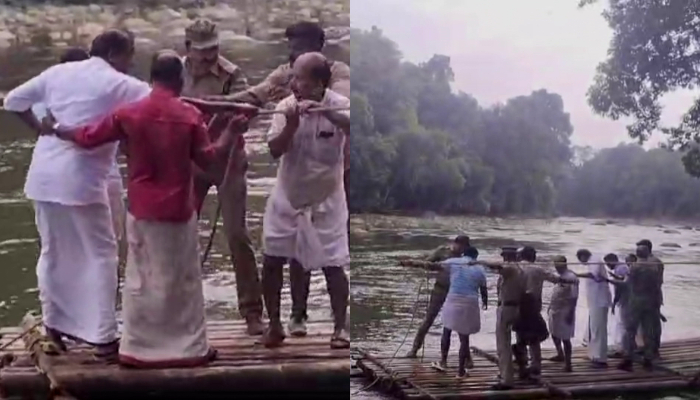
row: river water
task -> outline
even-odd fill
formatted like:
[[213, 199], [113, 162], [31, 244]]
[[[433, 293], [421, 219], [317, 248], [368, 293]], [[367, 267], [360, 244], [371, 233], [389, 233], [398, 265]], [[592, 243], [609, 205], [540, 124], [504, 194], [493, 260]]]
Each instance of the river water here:
[[[24, 178], [31, 158], [34, 140], [31, 133], [13, 116], [0, 110], [0, 325], [16, 325], [27, 311], [38, 311], [35, 268], [38, 255], [38, 243], [31, 204], [24, 198], [23, 191]], [[260, 250], [261, 219], [267, 193], [274, 182], [276, 164], [268, 154], [264, 141], [264, 132], [270, 121], [258, 120], [246, 135], [251, 167], [249, 173], [248, 223], [256, 248]], [[238, 318], [235, 280], [222, 230], [219, 226], [206, 270], [204, 288], [209, 318]], [[252, 83], [257, 83], [276, 67], [285, 62], [287, 50], [285, 43], [264, 43], [236, 52], [228, 52], [224, 55], [243, 69]], [[17, 74], [22, 73], [25, 81], [53, 63], [54, 58], [47, 49], [24, 49], [12, 54], [14, 69], [2, 69], [7, 75], [0, 77], [0, 93], [11, 90], [10, 83], [18, 80]], [[312, 286], [309, 301], [309, 312], [311, 320], [330, 319], [330, 306], [322, 274], [315, 274], [312, 279]], [[210, 222], [217, 208], [213, 189], [205, 205], [200, 224], [201, 244], [206, 244], [211, 228]], [[349, 47], [342, 43], [338, 45], [327, 45], [326, 52], [329, 58], [349, 62]], [[150, 53], [139, 53], [136, 58], [136, 75], [145, 78]], [[283, 306], [289, 307], [288, 282], [283, 290]]]
[[[544, 257], [562, 254], [574, 262], [576, 250], [586, 248], [601, 256], [611, 252], [622, 255], [633, 252], [637, 241], [644, 238], [651, 240], [655, 246], [654, 253], [666, 262], [700, 259], [700, 228], [695, 229], [682, 223], [666, 223], [661, 221], [599, 220], [560, 218], [551, 220], [533, 219], [488, 219], [464, 217], [411, 218], [376, 216], [360, 216], [352, 218], [351, 317], [353, 346], [393, 353], [400, 346], [397, 356], [401, 357], [410, 349], [415, 331], [423, 318], [428, 295], [434, 281], [426, 285], [426, 273], [420, 270], [402, 268], [396, 264], [399, 257], [423, 257], [436, 247], [445, 243], [457, 234], [468, 234], [480, 252], [480, 258], [497, 260], [501, 245], [532, 245]], [[665, 270], [664, 298], [665, 304], [662, 311], [669, 321], [664, 325], [663, 340], [697, 337], [700, 332], [700, 310], [694, 302], [700, 294], [700, 265], [668, 265]], [[482, 332], [472, 336], [471, 345], [490, 350], [495, 349], [496, 275], [488, 274], [489, 309], [482, 313]], [[579, 345], [587, 318], [585, 292], [582, 286], [577, 311], [575, 345]], [[368, 382], [354, 378], [350, 383], [354, 399], [383, 399], [381, 395], [371, 390], [361, 390]], [[439, 354], [441, 325], [439, 317], [426, 339], [426, 354]], [[545, 283], [544, 298], [546, 308], [551, 290], [551, 284]], [[458, 340], [454, 337], [450, 355], [457, 354]], [[678, 248], [660, 247], [662, 243], [678, 245]], [[413, 312], [418, 298], [420, 302], [415, 317]], [[684, 393], [679, 396], [697, 398], [694, 394]], [[675, 396], [660, 397], [656, 399], [679, 398]], [[646, 395], [637, 399], [651, 399]], [[579, 265], [571, 268], [581, 271]], [[544, 343], [551, 347], [551, 340]]]

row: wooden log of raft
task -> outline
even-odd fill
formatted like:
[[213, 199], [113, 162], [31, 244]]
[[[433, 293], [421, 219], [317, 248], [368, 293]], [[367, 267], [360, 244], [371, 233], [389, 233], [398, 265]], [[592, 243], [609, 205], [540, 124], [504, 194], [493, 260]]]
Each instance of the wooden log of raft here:
[[282, 391], [296, 393], [308, 392], [312, 386], [316, 392], [348, 392], [348, 378], [350, 373], [349, 360], [335, 360], [310, 363], [297, 363], [287, 362], [278, 364], [239, 366], [232, 367], [220, 366], [215, 367], [148, 370], [138, 370], [115, 367], [111, 368], [64, 368], [56, 375], [63, 386], [78, 396], [112, 393], [130, 394], [157, 393], [201, 393], [267, 392]]
[[[541, 377], [537, 379], [533, 379], [533, 382], [538, 384], [542, 386], [548, 390], [551, 394], [557, 397], [564, 398], [572, 398], [573, 396], [571, 392], [558, 387], [554, 385], [551, 382]], [[474, 354], [482, 357], [497, 365], [498, 365], [498, 357], [494, 356], [483, 350], [477, 347], [473, 346], [470, 348]]]
[[62, 388], [55, 376], [49, 353], [58, 354], [58, 349], [42, 335], [38, 328], [39, 324], [36, 318], [28, 312], [23, 319], [20, 325], [24, 332], [22, 336], [26, 349], [30, 354], [37, 368], [44, 373], [50, 384], [50, 397], [57, 400], [74, 400], [74, 398]]

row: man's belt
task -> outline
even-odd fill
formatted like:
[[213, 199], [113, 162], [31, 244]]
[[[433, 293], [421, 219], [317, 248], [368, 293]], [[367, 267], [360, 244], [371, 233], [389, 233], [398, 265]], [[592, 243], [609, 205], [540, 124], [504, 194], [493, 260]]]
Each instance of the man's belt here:
[[497, 305], [499, 306], [506, 307], [517, 307], [519, 306], [519, 302], [515, 301], [507, 301], [501, 302], [503, 301], [498, 301]]

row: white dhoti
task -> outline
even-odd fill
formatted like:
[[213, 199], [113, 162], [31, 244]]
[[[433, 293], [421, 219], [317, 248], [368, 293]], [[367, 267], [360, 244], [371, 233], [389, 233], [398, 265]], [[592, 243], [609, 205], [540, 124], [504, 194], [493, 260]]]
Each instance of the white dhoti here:
[[575, 319], [569, 323], [566, 321], [571, 311], [571, 307], [560, 309], [554, 309], [550, 308], [548, 311], [548, 324], [551, 336], [563, 340], [570, 340], [574, 337], [575, 331]]
[[121, 242], [124, 237], [125, 223], [125, 208], [123, 196], [123, 185], [121, 177], [110, 177], [107, 186], [111, 218], [117, 242]]
[[442, 309], [442, 321], [444, 328], [452, 330], [464, 335], [470, 335], [480, 332], [480, 308], [477, 296], [470, 296], [448, 295]]
[[268, 200], [263, 220], [263, 241], [264, 253], [269, 256], [283, 257], [297, 259], [306, 270], [316, 269], [320, 267], [343, 267], [349, 264], [350, 260], [349, 245], [347, 228], [348, 212], [344, 188], [341, 183], [324, 201], [305, 210], [297, 210], [292, 207], [283, 190], [279, 185], [275, 185]]
[[122, 363], [138, 366], [170, 367], [191, 366], [205, 363], [209, 357], [197, 229], [196, 214], [187, 223], [173, 223], [139, 220], [127, 214], [127, 224], [128, 253], [123, 292], [123, 328], [119, 354]]
[[117, 323], [115, 315], [116, 299], [118, 287], [117, 266], [117, 249], [109, 206], [105, 204], [94, 204], [82, 206], [66, 206], [57, 203], [34, 201], [36, 223], [41, 242], [41, 251], [37, 267], [38, 286], [44, 325], [93, 344], [107, 344], [117, 339]]
[[589, 309], [589, 324], [588, 328], [589, 332], [588, 349], [588, 355], [591, 360], [597, 362], [607, 362], [607, 340], [608, 336], [607, 327], [609, 307], [595, 307]]
[[618, 306], [616, 309], [616, 313], [612, 315], [613, 333], [613, 346], [616, 352], [623, 352], [623, 339], [626, 331], [624, 323], [624, 316], [625, 310], [623, 306]]

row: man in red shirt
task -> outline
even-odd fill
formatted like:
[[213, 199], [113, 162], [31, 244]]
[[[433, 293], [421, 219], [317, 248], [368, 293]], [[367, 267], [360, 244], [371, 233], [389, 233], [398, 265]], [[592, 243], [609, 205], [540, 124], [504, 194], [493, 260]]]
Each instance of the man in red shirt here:
[[51, 127], [57, 136], [87, 148], [95, 147], [111, 141], [121, 140], [128, 159], [128, 182], [129, 212], [127, 219], [128, 256], [123, 297], [123, 330], [119, 353], [120, 362], [128, 366], [144, 368], [185, 367], [204, 364], [214, 358], [216, 352], [208, 346], [198, 245], [197, 222], [193, 190], [193, 163], [205, 169], [214, 159], [230, 152], [238, 138], [247, 128], [247, 119], [258, 111], [254, 109], [223, 120], [229, 126], [213, 145], [209, 143], [208, 129], [200, 112], [179, 99], [183, 84], [183, 63], [174, 51], [162, 51], [154, 57], [151, 69], [152, 92], [147, 98], [120, 109], [97, 125], [74, 130], [63, 129], [56, 124]]

